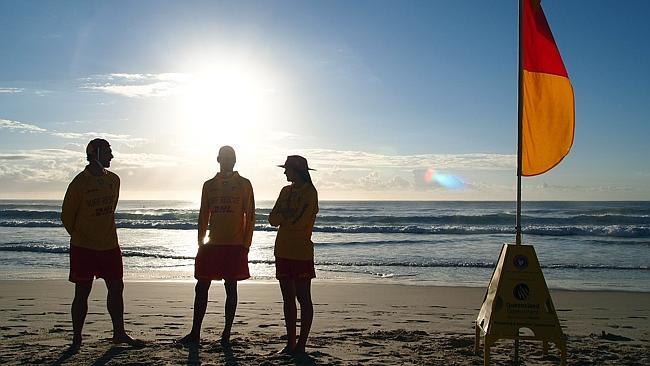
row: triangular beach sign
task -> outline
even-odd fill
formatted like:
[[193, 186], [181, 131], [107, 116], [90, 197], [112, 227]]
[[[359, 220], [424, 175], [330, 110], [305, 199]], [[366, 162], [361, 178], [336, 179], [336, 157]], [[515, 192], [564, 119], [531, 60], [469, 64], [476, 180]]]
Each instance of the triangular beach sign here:
[[[484, 335], [485, 343], [484, 364], [489, 366], [489, 353], [490, 347], [497, 339], [531, 340], [540, 340], [544, 342], [544, 352], [549, 342], [554, 343], [562, 352], [561, 364], [566, 365], [566, 342], [547, 286], [533, 246], [504, 244], [497, 264], [488, 287], [483, 303], [476, 321], [476, 330], [475, 351], [478, 352], [480, 336]], [[522, 329], [529, 329], [533, 334], [519, 335]]]

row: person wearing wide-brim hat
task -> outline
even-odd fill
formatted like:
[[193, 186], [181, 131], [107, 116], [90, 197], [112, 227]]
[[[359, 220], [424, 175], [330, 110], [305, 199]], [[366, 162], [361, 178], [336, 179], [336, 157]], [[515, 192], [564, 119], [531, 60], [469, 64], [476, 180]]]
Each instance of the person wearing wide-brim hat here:
[[[273, 226], [279, 227], [274, 248], [276, 271], [276, 277], [279, 281], [284, 303], [284, 314], [287, 333], [287, 346], [280, 352], [291, 354], [304, 354], [313, 316], [313, 307], [311, 299], [311, 281], [315, 276], [313, 243], [311, 236], [318, 208], [318, 199], [317, 192], [311, 180], [309, 167], [305, 158], [297, 155], [287, 156], [286, 163], [278, 166], [285, 169], [284, 173], [291, 184], [283, 187], [277, 200], [269, 216], [269, 223]], [[296, 321], [297, 315], [296, 298], [300, 304], [300, 335], [296, 342]]]

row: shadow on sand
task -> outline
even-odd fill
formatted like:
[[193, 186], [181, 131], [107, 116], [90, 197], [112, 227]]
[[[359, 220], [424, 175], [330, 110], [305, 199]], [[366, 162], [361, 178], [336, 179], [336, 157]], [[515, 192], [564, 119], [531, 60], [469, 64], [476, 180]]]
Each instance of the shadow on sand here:
[[112, 360], [112, 358], [127, 350], [133, 348], [129, 348], [114, 346], [110, 348], [105, 352], [105, 353], [92, 364], [92, 366], [103, 366], [105, 365]]
[[[220, 352], [223, 353], [223, 364], [225, 365], [234, 366], [239, 365], [239, 362], [233, 351], [231, 347], [218, 345], [208, 350], [209, 353], [216, 353]], [[185, 346], [188, 352], [187, 361], [186, 365], [201, 365], [201, 361], [200, 354], [201, 345], [194, 344], [190, 344]]]
[[77, 354], [80, 348], [79, 346], [69, 346], [66, 350], [61, 353], [57, 360], [52, 363], [52, 366], [57, 366], [61, 365], [67, 360], [74, 355]]

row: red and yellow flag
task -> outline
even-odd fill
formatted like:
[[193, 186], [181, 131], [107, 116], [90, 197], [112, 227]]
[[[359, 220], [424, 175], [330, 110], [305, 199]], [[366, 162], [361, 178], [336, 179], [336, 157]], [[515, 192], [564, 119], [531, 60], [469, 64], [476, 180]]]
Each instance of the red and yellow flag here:
[[573, 89], [563, 62], [546, 19], [539, 0], [524, 0], [522, 37], [523, 45], [523, 79], [522, 176], [539, 175], [553, 168], [569, 153], [573, 142], [575, 113]]

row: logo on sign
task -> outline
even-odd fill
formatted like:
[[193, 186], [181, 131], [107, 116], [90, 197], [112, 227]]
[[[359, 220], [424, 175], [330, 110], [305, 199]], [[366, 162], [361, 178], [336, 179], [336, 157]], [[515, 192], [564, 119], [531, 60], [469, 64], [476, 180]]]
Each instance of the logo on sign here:
[[519, 283], [514, 287], [513, 294], [515, 298], [522, 301], [526, 299], [529, 295], [530, 291], [529, 287], [525, 284], [523, 283]]
[[513, 263], [516, 268], [520, 270], [521, 270], [525, 269], [528, 265], [528, 260], [525, 256], [521, 255], [516, 255], [513, 259]]

